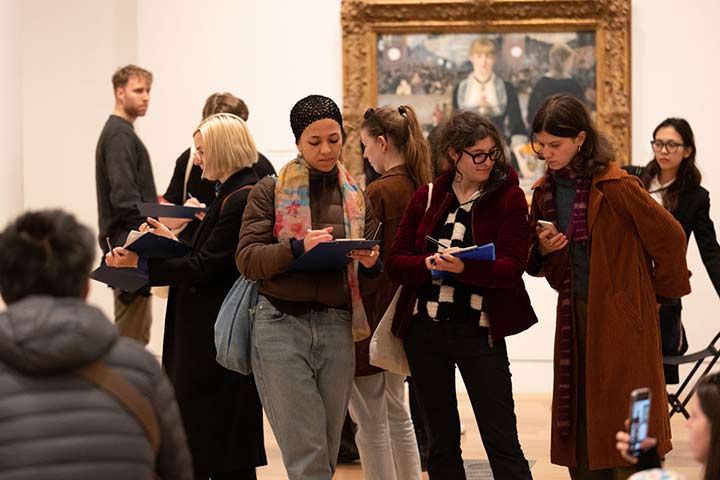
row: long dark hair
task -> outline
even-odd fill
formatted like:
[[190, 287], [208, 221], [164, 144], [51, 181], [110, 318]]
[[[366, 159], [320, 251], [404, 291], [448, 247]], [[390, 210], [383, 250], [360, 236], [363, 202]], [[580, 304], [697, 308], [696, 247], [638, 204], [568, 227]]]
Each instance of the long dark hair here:
[[706, 377], [698, 384], [697, 395], [701, 409], [711, 424], [711, 431], [710, 435], [708, 456], [705, 467], [704, 480], [716, 480], [720, 478], [720, 373], [714, 373]]
[[569, 165], [575, 173], [582, 177], [590, 177], [595, 174], [604, 172], [611, 161], [615, 159], [614, 152], [607, 138], [596, 127], [583, 103], [575, 97], [568, 95], [553, 95], [545, 100], [534, 117], [531, 130], [533, 135], [544, 131], [554, 136], [566, 138], [575, 138], [582, 132], [586, 132], [586, 138], [576, 156]]
[[[692, 149], [690, 155], [682, 160], [678, 170], [676, 180], [667, 188], [661, 191], [663, 204], [668, 211], [674, 211], [678, 205], [680, 192], [686, 187], [693, 187], [699, 185], [702, 179], [702, 175], [698, 169], [695, 162], [696, 156], [696, 149], [694, 135], [690, 125], [685, 119], [679, 118], [667, 118], [660, 123], [653, 131], [653, 140], [655, 140], [657, 133], [661, 128], [672, 127], [681, 137], [686, 148]], [[641, 177], [646, 189], [649, 189], [652, 180], [660, 174], [660, 167], [655, 157], [644, 168]]]
[[410, 105], [401, 105], [397, 109], [386, 106], [376, 109], [367, 109], [361, 128], [367, 130], [368, 135], [374, 138], [384, 136], [386, 141], [390, 141], [401, 154], [404, 160], [408, 172], [414, 183], [416, 188], [428, 183], [432, 180], [432, 172], [430, 147], [422, 132], [415, 110]]
[[484, 187], [486, 191], [494, 187], [508, 175], [508, 164], [505, 152], [505, 147], [502, 136], [496, 126], [488, 119], [474, 112], [466, 110], [460, 110], [453, 114], [451, 118], [444, 124], [437, 140], [438, 150], [445, 153], [451, 150], [458, 156], [454, 161], [450, 156], [446, 156], [457, 174], [457, 162], [465, 149], [471, 147], [480, 140], [490, 137], [494, 142], [496, 147], [500, 152], [499, 156]]

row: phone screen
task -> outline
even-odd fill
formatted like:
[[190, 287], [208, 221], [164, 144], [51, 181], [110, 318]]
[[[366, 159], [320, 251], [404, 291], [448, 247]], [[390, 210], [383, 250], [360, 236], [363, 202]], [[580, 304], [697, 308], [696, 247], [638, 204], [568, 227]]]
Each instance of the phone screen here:
[[631, 405], [630, 428], [630, 438], [629, 453], [634, 456], [638, 456], [641, 452], [640, 445], [648, 436], [648, 429], [650, 406], [651, 401], [648, 395], [642, 395], [638, 397], [633, 396]]

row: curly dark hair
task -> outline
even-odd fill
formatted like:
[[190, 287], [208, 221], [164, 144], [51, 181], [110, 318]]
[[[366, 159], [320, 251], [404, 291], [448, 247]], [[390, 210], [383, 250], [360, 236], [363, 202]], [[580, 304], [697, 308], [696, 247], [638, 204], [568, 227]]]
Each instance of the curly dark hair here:
[[454, 171], [458, 173], [456, 168], [457, 160], [453, 160], [449, 152], [454, 152], [457, 159], [461, 156], [464, 150], [472, 146], [480, 140], [490, 137], [500, 151], [500, 155], [495, 164], [485, 185], [485, 190], [492, 187], [506, 176], [509, 168], [503, 138], [496, 126], [488, 119], [475, 112], [465, 110], [461, 110], [454, 113], [450, 119], [443, 126], [437, 140], [437, 148], [439, 152], [444, 152]]
[[0, 294], [6, 303], [10, 304], [30, 295], [46, 295], [56, 297], [75, 297], [82, 298], [86, 292], [88, 279], [95, 257], [95, 250], [93, 234], [89, 228], [78, 222], [74, 216], [61, 210], [44, 210], [24, 213], [9, 224], [0, 234]]

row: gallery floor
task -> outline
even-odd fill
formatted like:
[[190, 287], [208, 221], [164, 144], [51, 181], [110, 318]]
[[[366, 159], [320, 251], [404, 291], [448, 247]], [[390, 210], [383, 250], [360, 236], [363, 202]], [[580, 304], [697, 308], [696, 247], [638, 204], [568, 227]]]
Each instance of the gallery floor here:
[[[570, 479], [566, 469], [550, 464], [549, 459], [550, 403], [550, 395], [515, 395], [516, 409], [521, 443], [527, 458], [535, 461], [532, 471], [536, 480]], [[684, 417], [676, 415], [672, 420], [674, 450], [667, 458], [667, 467], [686, 476], [687, 480], [695, 480], [700, 478], [701, 470], [689, 456], [687, 436]], [[463, 456], [467, 459], [485, 459], [486, 457], [480, 438], [469, 401], [466, 395], [459, 394], [459, 404], [461, 419], [467, 430], [462, 439]], [[258, 469], [258, 480], [284, 480], [286, 477], [279, 450], [269, 427], [266, 421], [266, 446], [269, 465]], [[339, 466], [333, 480], [363, 480], [362, 471], [359, 464]]]

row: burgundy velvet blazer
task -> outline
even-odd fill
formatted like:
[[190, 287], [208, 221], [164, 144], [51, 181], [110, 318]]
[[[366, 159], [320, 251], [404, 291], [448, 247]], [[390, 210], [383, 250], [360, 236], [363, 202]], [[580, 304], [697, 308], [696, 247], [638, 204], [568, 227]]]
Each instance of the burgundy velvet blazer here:
[[[492, 186], [474, 205], [472, 211], [473, 240], [476, 245], [495, 243], [496, 257], [495, 261], [465, 260], [465, 270], [455, 278], [469, 285], [483, 287], [485, 303], [492, 337], [497, 340], [524, 331], [538, 321], [522, 279], [528, 258], [529, 238], [528, 207], [524, 193], [520, 188], [516, 172], [508, 166], [507, 175]], [[418, 286], [431, 282], [431, 274], [425, 265], [425, 258], [430, 254], [429, 243], [425, 237], [432, 234], [437, 225], [445, 216], [453, 197], [451, 189], [454, 175], [452, 171], [439, 177], [434, 183], [430, 207], [426, 210], [429, 188], [425, 185], [416, 191], [404, 213], [395, 237], [386, 266], [390, 279], [404, 286], [398, 301], [392, 329], [395, 335], [401, 338], [406, 334], [417, 296], [416, 291]]]

